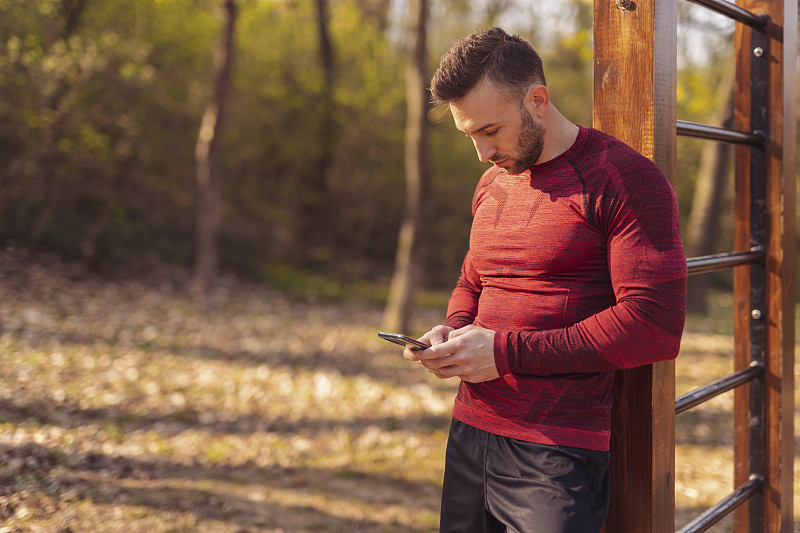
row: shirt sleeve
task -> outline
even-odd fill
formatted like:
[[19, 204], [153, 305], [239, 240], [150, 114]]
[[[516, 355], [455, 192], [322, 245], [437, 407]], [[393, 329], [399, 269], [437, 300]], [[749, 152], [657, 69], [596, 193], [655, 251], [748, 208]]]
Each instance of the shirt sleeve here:
[[560, 373], [612, 371], [675, 358], [678, 353], [685, 319], [686, 261], [679, 228], [677, 203], [674, 192], [666, 179], [654, 166], [634, 176], [619, 177], [610, 184], [611, 190], [599, 196], [596, 214], [598, 223], [606, 234], [610, 277], [616, 300], [614, 305], [568, 327], [543, 331], [498, 331], [495, 335], [495, 358], [499, 371], [544, 375]]
[[473, 265], [470, 252], [468, 250], [462, 265], [461, 274], [448, 303], [446, 325], [450, 326], [457, 329], [472, 324], [477, 316], [479, 299], [482, 288], [480, 277]]

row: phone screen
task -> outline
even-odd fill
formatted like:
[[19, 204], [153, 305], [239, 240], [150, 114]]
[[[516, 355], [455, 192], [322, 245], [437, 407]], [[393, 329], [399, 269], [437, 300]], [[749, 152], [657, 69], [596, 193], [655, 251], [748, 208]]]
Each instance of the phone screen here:
[[406, 335], [394, 333], [380, 332], [379, 331], [378, 336], [393, 343], [403, 346], [408, 346], [412, 349], [426, 349], [431, 346]]

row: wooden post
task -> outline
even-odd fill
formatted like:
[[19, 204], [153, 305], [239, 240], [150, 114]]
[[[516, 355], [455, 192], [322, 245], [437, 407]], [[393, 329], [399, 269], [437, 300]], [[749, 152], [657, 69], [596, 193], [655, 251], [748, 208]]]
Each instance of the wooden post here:
[[[766, 300], [763, 318], [766, 322], [765, 450], [764, 507], [763, 525], [751, 526], [750, 506], [745, 504], [736, 511], [734, 528], [737, 532], [762, 533], [791, 533], [793, 526], [793, 475], [794, 329], [796, 189], [796, 94], [797, 0], [737, 0], [736, 5], [756, 14], [769, 16], [764, 59], [768, 61], [767, 94], [766, 249]], [[738, 24], [735, 36], [737, 59], [735, 129], [750, 131], [750, 67], [754, 52], [751, 42], [751, 28]], [[737, 388], [735, 412], [735, 485], [744, 484], [751, 475], [749, 431], [749, 388]], [[734, 292], [735, 302], [736, 368], [742, 368], [749, 364], [749, 331], [750, 314], [748, 269], [736, 269]], [[750, 169], [748, 148], [736, 148], [736, 247], [742, 251], [748, 248]]]
[[[594, 0], [594, 96], [593, 119], [595, 127], [620, 139], [655, 162], [674, 187], [675, 168], [677, 48], [677, 6], [675, 1], [649, 0]], [[611, 503], [605, 531], [609, 533], [674, 533], [674, 501], [675, 369], [673, 360], [617, 373], [614, 385], [614, 408], [612, 418]]]

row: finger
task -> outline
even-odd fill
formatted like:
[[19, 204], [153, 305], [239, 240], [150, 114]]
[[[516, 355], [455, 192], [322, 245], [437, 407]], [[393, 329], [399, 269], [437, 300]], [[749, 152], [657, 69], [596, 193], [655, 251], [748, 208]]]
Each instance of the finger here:
[[419, 361], [428, 371], [434, 371], [448, 365], [437, 364], [437, 359], [422, 359]]
[[448, 339], [448, 335], [452, 328], [446, 326], [441, 325], [434, 327], [431, 331], [426, 334], [427, 342], [432, 345], [436, 345], [440, 344], [444, 342]]
[[444, 358], [454, 353], [453, 347], [452, 347], [447, 340], [446, 342], [434, 345], [427, 349], [417, 352], [416, 355], [419, 360], [430, 361]]
[[420, 359], [421, 364], [429, 370], [436, 370], [449, 367], [455, 367], [458, 363], [451, 354], [440, 357], [428, 358]]
[[411, 348], [407, 347], [403, 350], [403, 355], [404, 359], [411, 361], [420, 361], [420, 359], [418, 355], [419, 354], [419, 350], [412, 350]]
[[430, 372], [440, 379], [448, 379], [458, 375], [458, 371], [455, 367], [451, 365], [452, 366], [448, 366], [441, 368], [433, 369], [429, 369], [429, 373]]
[[423, 336], [418, 339], [419, 340], [428, 344], [432, 344], [433, 339], [435, 338], [435, 334], [434, 333], [436, 328], [433, 328], [433, 329], [424, 334]]
[[475, 329], [475, 325], [470, 325], [454, 330], [449, 333], [449, 340], [451, 340], [466, 334]]

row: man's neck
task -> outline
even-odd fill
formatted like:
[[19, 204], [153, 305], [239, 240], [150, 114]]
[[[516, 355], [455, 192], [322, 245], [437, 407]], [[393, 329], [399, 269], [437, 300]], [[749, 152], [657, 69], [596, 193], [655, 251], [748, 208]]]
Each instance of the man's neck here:
[[546, 136], [542, 152], [536, 164], [541, 164], [556, 158], [571, 148], [575, 141], [581, 128], [567, 119], [553, 106], [548, 112], [546, 128]]

